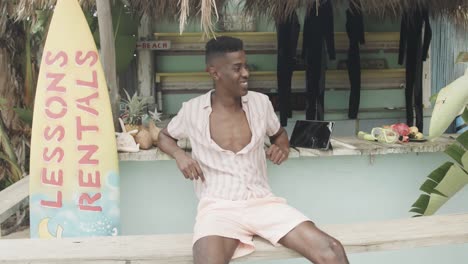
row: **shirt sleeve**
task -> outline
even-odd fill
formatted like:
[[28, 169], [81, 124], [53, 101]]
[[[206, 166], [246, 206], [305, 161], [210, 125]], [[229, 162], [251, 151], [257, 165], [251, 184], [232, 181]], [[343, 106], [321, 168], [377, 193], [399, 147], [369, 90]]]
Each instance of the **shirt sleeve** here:
[[172, 118], [170, 122], [167, 127], [167, 130], [170, 136], [178, 140], [188, 138], [187, 130], [188, 132], [187, 124], [186, 111], [185, 109], [187, 108], [186, 103], [183, 103], [181, 108], [176, 116]]
[[266, 115], [265, 114], [266, 124], [266, 133], [268, 136], [272, 136], [276, 134], [279, 131], [280, 127], [280, 123], [277, 116], [271, 103], [268, 99], [268, 96], [267, 98], [267, 103], [266, 101], [267, 106]]

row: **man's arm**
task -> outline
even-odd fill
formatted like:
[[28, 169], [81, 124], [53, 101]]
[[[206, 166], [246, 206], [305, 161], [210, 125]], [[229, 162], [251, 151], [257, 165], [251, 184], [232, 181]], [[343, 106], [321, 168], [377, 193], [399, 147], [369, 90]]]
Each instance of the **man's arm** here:
[[282, 127], [281, 126], [277, 133], [270, 137], [271, 147], [267, 150], [266, 154], [268, 159], [272, 161], [273, 163], [278, 165], [288, 159], [289, 151], [289, 142], [286, 130]]
[[203, 182], [205, 179], [203, 173], [198, 163], [185, 153], [185, 151], [178, 146], [176, 139], [172, 138], [169, 134], [166, 127], [159, 134], [158, 142], [158, 146], [162, 151], [171, 156], [175, 159], [178, 167], [185, 177], [186, 178], [192, 180], [197, 180], [200, 178]]

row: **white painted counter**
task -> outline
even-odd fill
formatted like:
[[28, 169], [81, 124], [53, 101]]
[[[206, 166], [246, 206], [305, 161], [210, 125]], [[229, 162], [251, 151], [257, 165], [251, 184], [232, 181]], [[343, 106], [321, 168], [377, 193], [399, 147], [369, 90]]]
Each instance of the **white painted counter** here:
[[[331, 143], [334, 149], [326, 151], [313, 149], [295, 148], [291, 148], [289, 158], [306, 157], [342, 156], [351, 155], [374, 155], [395, 154], [418, 153], [424, 153], [441, 152], [445, 150], [448, 146], [454, 142], [457, 135], [447, 134], [433, 141], [400, 143], [394, 144], [389, 144], [377, 142], [372, 142], [359, 139], [355, 137], [337, 137], [332, 139]], [[168, 160], [172, 158], [157, 148], [154, 148], [149, 150], [142, 150], [136, 153], [119, 153], [119, 159], [122, 161], [139, 161], [162, 160]], [[189, 153], [191, 149], [189, 140], [181, 140], [177, 144]], [[267, 139], [264, 147], [268, 147], [269, 143]]]

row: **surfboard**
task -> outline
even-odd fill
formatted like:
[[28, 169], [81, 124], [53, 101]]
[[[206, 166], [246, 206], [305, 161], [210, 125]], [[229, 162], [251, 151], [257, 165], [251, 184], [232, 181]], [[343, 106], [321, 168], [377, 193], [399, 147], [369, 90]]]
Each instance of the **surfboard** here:
[[58, 0], [52, 18], [43, 52], [37, 86], [34, 109], [30, 161], [30, 226], [31, 238], [46, 238], [119, 235], [120, 208], [119, 203], [119, 178], [118, 159], [111, 108], [106, 82], [96, 46], [82, 10], [77, 0]]

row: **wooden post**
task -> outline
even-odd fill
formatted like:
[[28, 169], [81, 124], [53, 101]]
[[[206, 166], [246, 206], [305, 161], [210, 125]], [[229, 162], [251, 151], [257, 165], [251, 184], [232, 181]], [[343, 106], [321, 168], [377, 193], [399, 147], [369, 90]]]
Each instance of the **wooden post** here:
[[109, 92], [113, 116], [114, 125], [115, 131], [120, 131], [118, 119], [119, 115], [119, 92], [117, 82], [115, 54], [115, 42], [112, 23], [111, 5], [109, 0], [101, 0], [96, 1], [100, 38], [101, 58]]
[[[137, 50], [138, 54], [138, 92], [140, 96], [148, 97], [154, 95], [153, 90], [152, 92], [154, 82], [153, 81], [153, 74], [154, 76], [153, 67], [153, 51], [146, 49]], [[141, 19], [139, 28], [138, 33], [139, 40], [148, 40], [152, 39], [152, 18], [144, 14]]]

